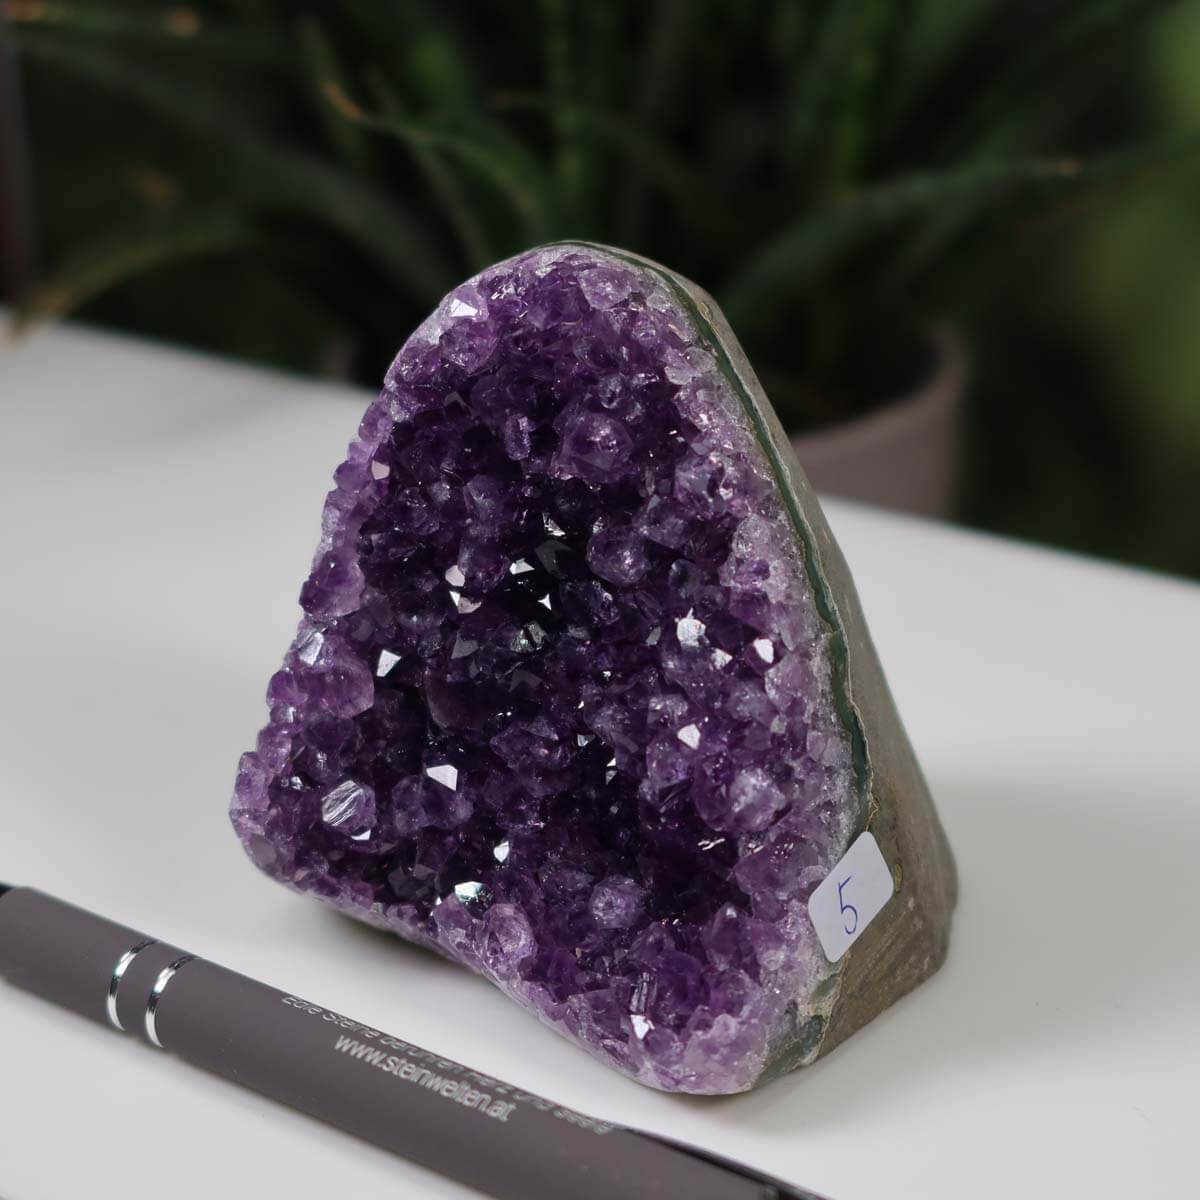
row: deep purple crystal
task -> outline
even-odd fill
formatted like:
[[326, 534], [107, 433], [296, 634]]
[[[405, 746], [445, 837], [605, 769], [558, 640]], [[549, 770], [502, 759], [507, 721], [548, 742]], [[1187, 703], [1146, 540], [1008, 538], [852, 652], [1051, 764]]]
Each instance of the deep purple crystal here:
[[859, 813], [850, 746], [831, 688], [831, 629], [820, 616], [775, 478], [727, 374], [676, 293], [651, 269], [590, 247], [544, 247], [489, 269], [451, 293], [401, 350], [334, 479], [293, 645], [268, 687], [269, 723], [239, 766], [232, 820], [253, 861], [276, 879], [466, 964], [601, 1058], [653, 1086], [696, 1093], [743, 1090], [806, 1036], [803, 1017], [830, 972], [805, 911], [806, 898], [844, 851]]

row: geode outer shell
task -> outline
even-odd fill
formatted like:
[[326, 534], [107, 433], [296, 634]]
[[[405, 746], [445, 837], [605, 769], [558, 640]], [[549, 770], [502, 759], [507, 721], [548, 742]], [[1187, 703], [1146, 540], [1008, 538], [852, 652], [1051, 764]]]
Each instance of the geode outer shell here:
[[[934, 970], [944, 957], [955, 884], [949, 852], [870, 643], [849, 577], [817, 504], [736, 341], [710, 298], [661, 266], [609, 248], [573, 243], [542, 247], [492, 267], [451, 293], [402, 348], [334, 479], [294, 641], [268, 689], [270, 721], [240, 765], [231, 819], [253, 862], [275, 879], [467, 965], [604, 1061], [656, 1088], [699, 1093], [730, 1093], [818, 1057]], [[860, 832], [872, 829], [895, 876], [897, 894], [837, 965], [826, 961], [807, 913], [807, 898]]]

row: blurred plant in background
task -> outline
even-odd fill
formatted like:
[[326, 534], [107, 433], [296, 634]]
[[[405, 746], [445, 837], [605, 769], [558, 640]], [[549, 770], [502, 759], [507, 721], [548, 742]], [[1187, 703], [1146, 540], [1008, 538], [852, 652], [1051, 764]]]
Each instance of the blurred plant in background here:
[[[1200, 211], [1200, 161], [1184, 153], [1170, 170], [1141, 174], [1040, 236], [1017, 240], [1009, 252], [980, 264], [991, 295], [976, 300], [966, 319], [974, 357], [973, 438], [968, 515], [977, 523], [1027, 537], [1200, 577]], [[1124, 45], [1114, 66], [1110, 88], [1090, 112], [1089, 125], [1131, 137], [1150, 133], [1167, 141], [1196, 138], [1200, 122], [1200, 3], [1173, 4], [1137, 38]]]
[[[1200, 271], [1189, 271], [1173, 239], [1200, 237], [1189, 148], [1200, 117], [1196, 7], [1153, 0], [783, 0], [742, 5], [715, 0], [499, 5], [348, 0], [336, 6], [253, 0], [187, 6], [0, 0], [25, 75], [43, 273], [17, 301], [19, 321], [81, 308], [89, 318], [273, 363], [375, 383], [405, 335], [450, 285], [489, 262], [541, 241], [575, 236], [615, 243], [660, 259], [710, 289], [725, 309], [787, 424], [812, 428], [862, 412], [915, 384], [930, 367], [929, 328], [947, 317], [967, 333], [974, 357], [976, 436], [967, 512], [987, 525], [1200, 572], [1200, 550], [1175, 533], [1152, 545], [1144, 527], [1186, 496], [1200, 456], [1200, 340], [1186, 336], [1184, 315], [1151, 322], [1166, 286], [1200, 306]], [[1172, 445], [1178, 489], [1164, 488], [1155, 439]]]

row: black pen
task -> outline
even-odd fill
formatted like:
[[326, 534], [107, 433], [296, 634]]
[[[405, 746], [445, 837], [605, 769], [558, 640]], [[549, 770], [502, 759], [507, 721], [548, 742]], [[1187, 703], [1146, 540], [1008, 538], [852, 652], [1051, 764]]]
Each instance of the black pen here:
[[820, 1200], [811, 1193], [694, 1148], [584, 1116], [287, 993], [282, 992], [30, 888], [0, 886], [0, 975], [15, 985], [164, 1050], [501, 1200], [662, 1200], [684, 1196], [691, 1200]]

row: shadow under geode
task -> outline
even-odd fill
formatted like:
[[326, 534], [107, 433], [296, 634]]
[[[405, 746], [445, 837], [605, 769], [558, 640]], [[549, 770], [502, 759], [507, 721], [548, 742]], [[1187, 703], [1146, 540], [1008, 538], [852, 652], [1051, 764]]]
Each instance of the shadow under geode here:
[[[944, 778], [932, 780], [959, 866], [961, 890], [947, 963], [935, 976], [819, 1063], [746, 1094], [722, 1101], [721, 1122], [773, 1132], [809, 1130], [905, 1103], [906, 1093], [947, 1086], [961, 1076], [962, 1090], [988, 1087], [988, 1068], [1018, 1069], [1023, 1058], [1033, 1062], [1051, 1043], [1057, 1052], [1073, 1042], [1135, 1037], [1147, 1023], [1193, 1012], [1200, 985], [1200, 958], [1190, 950], [1194, 914], [1200, 910], [1200, 875], [1194, 868], [1195, 847], [1200, 841], [1200, 810], [1156, 800], [1148, 783], [1141, 796], [1113, 796], [1114, 781], [1078, 775], [1069, 780], [1050, 778], [1034, 792], [1025, 780]], [[709, 1105], [707, 1098], [678, 1097], [680, 1104]]]
[[402, 956], [413, 955], [422, 967], [444, 968], [451, 976], [463, 976], [487, 986], [487, 982], [428, 947], [401, 938], [394, 933], [370, 926], [350, 915], [324, 905], [314, 905], [315, 917], [337, 925], [339, 938], [344, 942], [357, 942], [365, 949], [370, 949], [374, 952], [400, 952]]

